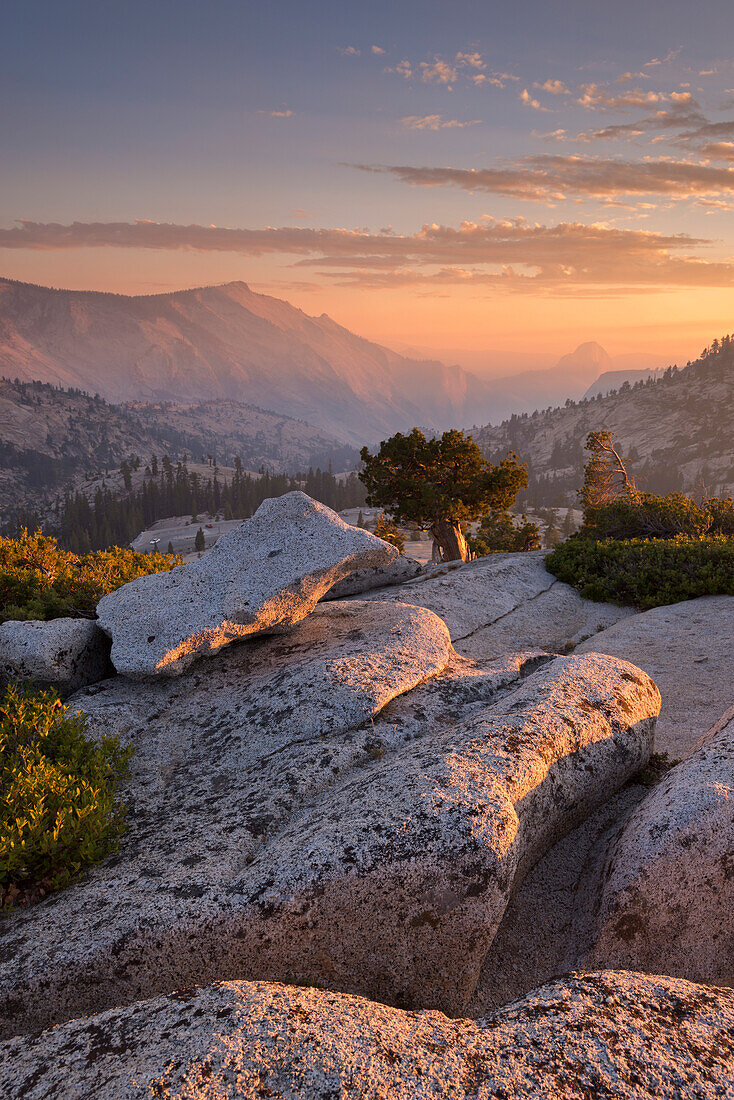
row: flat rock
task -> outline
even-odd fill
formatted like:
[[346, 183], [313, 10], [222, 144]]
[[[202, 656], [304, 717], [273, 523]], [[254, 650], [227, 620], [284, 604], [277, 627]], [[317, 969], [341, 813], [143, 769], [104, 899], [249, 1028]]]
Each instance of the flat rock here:
[[384, 600], [394, 599], [430, 608], [447, 623], [456, 650], [467, 657], [490, 658], [508, 652], [537, 647], [551, 653], [563, 651], [635, 612], [631, 609], [584, 600], [575, 589], [559, 581], [545, 569], [544, 561], [547, 550], [523, 553], [492, 554], [468, 563], [447, 563], [427, 571], [424, 578], [404, 585], [394, 592], [381, 590], [366, 597]]
[[363, 593], [370, 590], [404, 584], [422, 575], [423, 568], [420, 562], [402, 554], [386, 565], [355, 571], [334, 585], [322, 599], [326, 600], [339, 599]]
[[733, 701], [732, 667], [734, 662], [734, 596], [710, 596], [652, 609], [618, 623], [579, 646], [579, 652], [594, 651], [624, 657], [645, 670], [660, 687], [663, 703], [656, 733], [656, 751], [669, 753], [672, 759], [683, 758]]
[[[351, 602], [324, 605], [289, 635], [234, 647], [183, 680], [147, 683], [113, 680], [74, 698], [90, 715], [91, 732], [117, 731], [136, 746], [125, 790], [129, 827], [119, 852], [91, 870], [82, 882], [11, 918], [3, 935], [0, 1014], [4, 1034], [33, 1029], [170, 990], [236, 975], [326, 985], [409, 1006], [436, 1006], [457, 1013], [469, 998], [515, 882], [542, 853], [637, 771], [650, 752], [659, 696], [649, 678], [627, 663], [605, 656], [555, 658], [529, 653], [482, 664], [454, 656], [444, 671], [397, 698], [397, 693], [445, 664], [449, 649], [444, 625], [424, 608]], [[349, 661], [328, 658], [338, 636], [353, 643]], [[377, 626], [365, 637], [369, 613]], [[310, 685], [299, 699], [298, 684]]]
[[206, 1100], [269, 1097], [291, 1100], [338, 1097], [347, 1100], [537, 1100], [542, 1097], [566, 1100], [594, 1097], [600, 1100], [699, 1100], [730, 1097], [734, 1070], [734, 993], [671, 978], [624, 972], [569, 974], [478, 1020], [451, 1019], [436, 1011], [408, 1012], [340, 993], [257, 982], [231, 981], [156, 998], [59, 1026], [41, 1035], [0, 1043], [0, 1091], [7, 1100], [78, 1100], [138, 1100], [141, 1096]]
[[356, 569], [387, 564], [398, 555], [397, 549], [361, 529], [347, 525], [335, 512], [298, 491], [263, 501], [253, 517], [221, 537], [204, 557], [171, 570], [138, 578], [103, 598], [96, 607], [100, 625], [112, 639], [112, 660], [117, 671], [128, 676], [178, 675], [199, 656], [210, 655], [233, 641], [256, 634], [277, 631], [306, 617], [330, 587]]
[[63, 696], [102, 679], [111, 674], [109, 639], [93, 620], [61, 618], [49, 621], [7, 621], [0, 625], [0, 682], [4, 687], [11, 680], [32, 681], [39, 686], [56, 688]]
[[734, 984], [734, 707], [706, 741], [661, 781], [633, 813], [610, 849], [594, 944], [584, 963], [595, 967], [602, 958], [607, 966], [636, 968], [730, 986]]

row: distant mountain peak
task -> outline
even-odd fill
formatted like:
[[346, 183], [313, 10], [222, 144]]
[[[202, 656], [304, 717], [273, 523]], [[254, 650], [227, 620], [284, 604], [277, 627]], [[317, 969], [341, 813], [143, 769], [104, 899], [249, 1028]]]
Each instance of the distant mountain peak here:
[[197, 401], [223, 398], [245, 402], [302, 420], [348, 443], [371, 443], [419, 423], [451, 428], [490, 414], [491, 400], [485, 384], [461, 368], [413, 361], [349, 331], [326, 314], [311, 316], [285, 300], [253, 291], [244, 281], [152, 295], [130, 296], [78, 291], [57, 291], [21, 283], [0, 283], [0, 374], [25, 380], [35, 379], [102, 395], [110, 401]]

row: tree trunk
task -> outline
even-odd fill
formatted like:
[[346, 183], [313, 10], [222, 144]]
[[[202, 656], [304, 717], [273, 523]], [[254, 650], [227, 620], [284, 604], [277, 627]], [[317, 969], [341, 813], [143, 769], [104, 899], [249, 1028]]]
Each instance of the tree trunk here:
[[432, 526], [431, 533], [441, 549], [445, 561], [461, 560], [467, 561], [469, 553], [468, 546], [458, 524], [454, 524], [448, 520], [439, 520]]

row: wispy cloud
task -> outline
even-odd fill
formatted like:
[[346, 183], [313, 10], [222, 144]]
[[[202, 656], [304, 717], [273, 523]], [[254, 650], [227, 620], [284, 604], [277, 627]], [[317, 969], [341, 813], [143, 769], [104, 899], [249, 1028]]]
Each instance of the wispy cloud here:
[[592, 110], [622, 110], [632, 107], [638, 108], [647, 107], [663, 101], [667, 98], [664, 94], [639, 88], [633, 89], [623, 93], [611, 94], [605, 86], [592, 83], [580, 86], [576, 103], [584, 108]]
[[232, 252], [253, 257], [271, 254], [299, 257], [295, 266], [321, 270], [328, 279], [355, 286], [479, 285], [495, 291], [537, 291], [554, 294], [583, 293], [586, 288], [640, 288], [683, 286], [734, 286], [734, 263], [708, 260], [697, 254], [711, 242], [681, 234], [668, 235], [569, 222], [552, 226], [530, 223], [521, 218], [503, 221], [485, 218], [477, 222], [463, 222], [460, 226], [426, 225], [412, 235], [344, 229], [279, 228], [245, 229], [212, 226], [165, 224], [146, 221], [131, 223], [74, 223], [67, 225], [21, 221], [15, 228], [0, 230], [0, 247], [45, 250], [100, 247]]
[[627, 123], [618, 123], [598, 129], [579, 133], [576, 139], [581, 141], [630, 139], [647, 133], [670, 134], [669, 141], [678, 146], [697, 151], [704, 156], [716, 156], [716, 143], [734, 137], [734, 120], [711, 121], [703, 112], [699, 104], [688, 91], [669, 95], [669, 104], [651, 114]]
[[292, 117], [294, 113], [291, 109], [284, 107], [284, 108], [273, 110], [260, 110], [256, 113], [274, 118], [288, 118]]
[[375, 167], [356, 165], [359, 169], [391, 174], [406, 184], [425, 187], [454, 186], [470, 192], [484, 192], [531, 201], [557, 202], [576, 197], [607, 201], [632, 196], [664, 196], [668, 199], [681, 200], [705, 196], [734, 195], [734, 169], [661, 158], [633, 161], [607, 157], [590, 157], [574, 155], [538, 155], [523, 158], [504, 166], [480, 169], [466, 169], [447, 167], [384, 166]]
[[[714, 142], [702, 145], [699, 150], [703, 155], [714, 158], [734, 161], [734, 142], [728, 141], [721, 141], [719, 142]], [[732, 134], [734, 137], [734, 124], [732, 127]]]
[[406, 116], [400, 119], [401, 124], [410, 129], [435, 131], [447, 128], [461, 128], [480, 124], [480, 120], [474, 120], [464, 121], [453, 119], [444, 119], [442, 115], [437, 114], [422, 116]]
[[669, 63], [669, 62], [677, 59], [682, 51], [682, 46], [669, 51], [666, 55], [661, 58], [654, 58], [644, 64], [642, 68], [655, 67]]
[[547, 79], [542, 83], [536, 82], [533, 86], [538, 89], [553, 95], [570, 95], [571, 91], [565, 83], [558, 79]]
[[383, 55], [387, 52], [385, 49], [377, 45], [372, 45], [371, 50], [372, 54], [379, 55]]
[[524, 88], [519, 94], [520, 101], [525, 105], [539, 111], [546, 111], [548, 108], [543, 107], [537, 98], [533, 97], [527, 88]]
[[437, 56], [432, 62], [421, 62], [419, 66], [421, 78], [425, 83], [435, 83], [447, 85], [454, 84], [458, 77], [458, 69], [456, 65], [452, 65]]
[[383, 71], [386, 73], [394, 73], [399, 75], [408, 80], [412, 79], [413, 75], [413, 70], [410, 63], [407, 59], [403, 59], [393, 67], [386, 67]]
[[408, 81], [416, 77], [424, 83], [440, 85], [450, 90], [462, 80], [479, 88], [483, 85], [504, 88], [508, 82], [517, 81], [518, 77], [510, 73], [490, 71], [481, 53], [477, 51], [465, 52], [460, 51], [448, 58], [438, 54], [433, 55], [430, 60], [419, 62], [416, 66], [405, 58], [397, 66], [384, 68], [385, 72], [398, 74]]
[[339, 52], [344, 56], [360, 56], [361, 52], [359, 49], [351, 45], [344, 47], [338, 47]]

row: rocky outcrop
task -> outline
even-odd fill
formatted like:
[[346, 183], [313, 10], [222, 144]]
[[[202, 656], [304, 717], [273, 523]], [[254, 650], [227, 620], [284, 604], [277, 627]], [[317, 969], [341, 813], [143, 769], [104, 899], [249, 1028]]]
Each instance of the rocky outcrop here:
[[64, 696], [84, 686], [100, 681], [112, 672], [109, 655], [109, 640], [96, 623], [85, 619], [62, 618], [49, 621], [7, 621], [0, 625], [0, 682], [3, 686], [12, 680], [32, 681], [38, 686], [55, 688]]
[[204, 557], [166, 572], [140, 577], [101, 599], [97, 609], [100, 625], [112, 639], [112, 660], [117, 671], [128, 676], [178, 675], [199, 656], [212, 654], [233, 641], [264, 632], [272, 632], [302, 620], [331, 586], [355, 570], [385, 564], [397, 557], [397, 550], [364, 530], [347, 525], [335, 512], [300, 492], [292, 492], [263, 502], [253, 517], [222, 537]]
[[76, 1100], [81, 1096], [109, 1100], [138, 1100], [142, 1096], [212, 1100], [271, 1096], [290, 1100], [337, 1097], [347, 1100], [479, 1100], [538, 1100], [539, 1096], [565, 1100], [593, 1097], [603, 1100], [674, 1100], [730, 1096], [734, 1069], [734, 993], [670, 978], [623, 972], [569, 974], [480, 1020], [450, 1019], [437, 1011], [406, 1012], [357, 997], [315, 989], [236, 981], [176, 993], [65, 1024], [41, 1035], [0, 1044], [0, 1093], [9, 1100]]
[[404, 584], [422, 575], [423, 567], [415, 559], [402, 555], [386, 565], [356, 571], [335, 584], [322, 599], [326, 600], [339, 599], [363, 593], [375, 589]]
[[118, 732], [136, 747], [124, 796], [130, 825], [119, 852], [91, 870], [82, 882], [13, 918], [4, 935], [1, 981], [3, 1031], [27, 1030], [184, 986], [236, 975], [326, 985], [409, 1006], [437, 1006], [457, 1013], [466, 1002], [515, 884], [544, 851], [638, 770], [650, 752], [659, 696], [649, 678], [623, 661], [594, 655], [553, 659], [531, 654], [482, 664], [455, 657], [445, 669], [403, 696], [395, 696], [441, 667], [449, 655], [445, 628], [430, 612], [414, 607], [351, 602], [324, 605], [288, 635], [230, 648], [204, 668], [179, 680], [133, 683], [119, 678], [72, 699], [89, 713], [91, 732]]
[[699, 748], [661, 780], [631, 816], [610, 850], [597, 926], [596, 941], [584, 964], [631, 967], [729, 986], [734, 985], [734, 707]]
[[708, 596], [671, 605], [658, 607], [618, 623], [579, 646], [578, 652], [603, 652], [629, 660], [649, 673], [661, 689], [663, 704], [656, 732], [656, 749], [678, 760], [690, 752], [698, 740], [732, 703], [732, 655], [734, 651], [734, 599], [730, 596]]
[[633, 609], [584, 600], [573, 588], [556, 580], [544, 567], [547, 550], [527, 553], [491, 554], [470, 563], [448, 563], [426, 572], [425, 578], [402, 586], [393, 592], [380, 590], [367, 597], [383, 600], [393, 599], [429, 608], [443, 618], [449, 628], [454, 646], [463, 656], [489, 658], [530, 648], [540, 648], [548, 652], [561, 652], [634, 613]]

